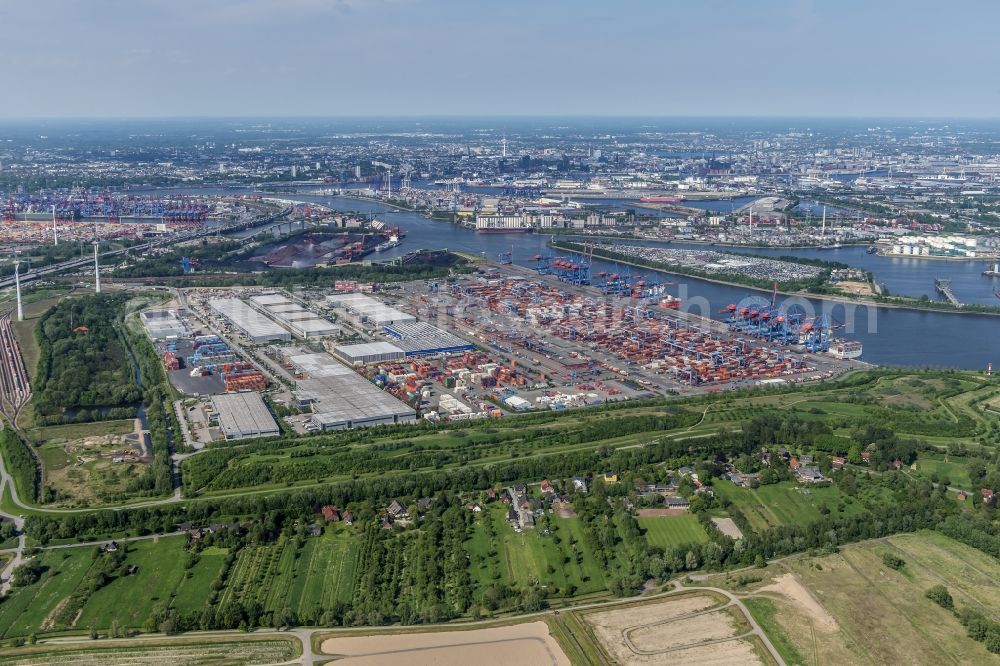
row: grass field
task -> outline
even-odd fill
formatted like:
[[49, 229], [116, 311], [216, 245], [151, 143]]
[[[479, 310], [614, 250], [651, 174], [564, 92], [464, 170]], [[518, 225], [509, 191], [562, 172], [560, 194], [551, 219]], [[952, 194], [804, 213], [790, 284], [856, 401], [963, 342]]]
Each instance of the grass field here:
[[825, 506], [832, 515], [849, 515], [860, 512], [863, 508], [858, 499], [845, 496], [836, 486], [812, 487], [791, 482], [763, 485], [756, 489], [738, 486], [727, 480], [715, 480], [713, 488], [717, 494], [730, 500], [746, 517], [753, 529], [758, 532], [777, 526], [814, 522], [822, 516], [821, 507]]
[[[970, 605], [996, 617], [1000, 609], [1000, 563], [969, 547], [932, 532], [894, 536], [887, 540], [846, 546], [839, 553], [818, 558], [800, 557], [787, 560], [779, 567], [769, 567], [770, 575], [783, 584], [758, 587], [752, 594], [766, 598], [767, 603], [752, 603], [751, 608], [766, 629], [772, 629], [771, 640], [798, 654], [804, 664], [931, 663], [998, 664], [1000, 659], [970, 638], [952, 614], [924, 597], [924, 590], [936, 584], [946, 584], [959, 607]], [[907, 562], [899, 571], [887, 568], [880, 557], [886, 552], [894, 552]], [[795, 578], [784, 578], [790, 571]]]
[[[575, 594], [586, 594], [605, 590], [605, 580], [601, 570], [593, 556], [583, 543], [583, 538], [578, 519], [549, 516], [551, 536], [543, 536], [543, 523], [517, 534], [505, 520], [505, 506], [495, 503], [486, 509], [491, 513], [488, 519], [484, 516], [478, 517], [472, 534], [466, 545], [470, 553], [472, 576], [484, 586], [499, 580], [508, 584], [525, 585], [535, 580], [549, 589], [554, 596], [564, 596], [571, 587]], [[580, 563], [573, 566], [566, 566], [567, 561]]]
[[171, 606], [181, 609], [193, 609], [201, 607], [206, 601], [206, 592], [221, 570], [227, 553], [227, 549], [216, 547], [210, 547], [203, 550], [197, 563], [185, 573], [175, 591]]
[[652, 545], [659, 546], [665, 549], [690, 544], [708, 541], [708, 534], [693, 514], [675, 516], [659, 517], [641, 517], [637, 519], [644, 531], [647, 541]]
[[161, 539], [134, 542], [130, 544], [127, 562], [138, 567], [134, 574], [117, 578], [91, 595], [77, 623], [78, 627], [110, 627], [114, 619], [124, 626], [140, 626], [156, 604], [170, 605], [172, 595], [184, 578], [184, 537], [169, 537]]
[[45, 570], [38, 582], [23, 589], [18, 590], [0, 605], [0, 636], [5, 637], [26, 635], [38, 630], [56, 607], [75, 590], [91, 565], [93, 550], [89, 548], [73, 548], [56, 551], [47, 551], [38, 557]]
[[950, 486], [962, 488], [968, 490], [974, 490], [966, 466], [968, 462], [966, 459], [953, 457], [922, 454], [916, 463], [916, 473], [927, 478], [934, 476], [940, 481], [947, 480]]

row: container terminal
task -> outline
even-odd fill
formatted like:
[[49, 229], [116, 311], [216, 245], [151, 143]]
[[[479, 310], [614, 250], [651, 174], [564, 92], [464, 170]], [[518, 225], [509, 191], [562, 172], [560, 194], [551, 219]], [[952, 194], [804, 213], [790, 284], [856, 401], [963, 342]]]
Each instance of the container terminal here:
[[[442, 421], [493, 418], [524, 411], [581, 407], [669, 393], [682, 394], [823, 380], [855, 367], [859, 344], [833, 340], [833, 325], [764, 307], [730, 309], [726, 321], [717, 321], [678, 310], [679, 300], [666, 293], [666, 285], [650, 285], [613, 274], [584, 275], [581, 256], [564, 256], [533, 268], [484, 262], [474, 274], [382, 286], [344, 282], [337, 289], [313, 289], [295, 293], [259, 288], [194, 288], [176, 291], [178, 308], [149, 311], [142, 318], [161, 353], [172, 384], [189, 397], [176, 411], [184, 417], [187, 436], [203, 444], [215, 439], [265, 436], [272, 430], [233, 428], [232, 423], [259, 422], [236, 414], [247, 401], [209, 399], [229, 393], [257, 393], [294, 412], [283, 417], [287, 425], [300, 433], [427, 420]], [[217, 405], [224, 404], [230, 413], [223, 415]]]

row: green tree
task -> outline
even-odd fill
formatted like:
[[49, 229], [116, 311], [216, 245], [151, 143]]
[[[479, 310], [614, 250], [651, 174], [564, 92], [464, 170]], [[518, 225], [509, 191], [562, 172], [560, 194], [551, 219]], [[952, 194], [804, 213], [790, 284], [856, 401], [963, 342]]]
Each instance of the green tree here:
[[953, 599], [945, 586], [941, 585], [937, 585], [926, 590], [925, 595], [926, 597], [946, 609], [951, 610], [955, 609]]

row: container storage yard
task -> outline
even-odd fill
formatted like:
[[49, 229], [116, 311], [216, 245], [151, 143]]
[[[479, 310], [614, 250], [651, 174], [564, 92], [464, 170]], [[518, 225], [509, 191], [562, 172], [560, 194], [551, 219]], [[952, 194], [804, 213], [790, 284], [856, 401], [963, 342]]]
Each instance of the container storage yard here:
[[459, 279], [444, 287], [432, 283], [425, 293], [407, 292], [421, 316], [449, 327], [546, 375], [545, 379], [573, 383], [583, 377], [608, 377], [624, 380], [625, 387], [667, 390], [710, 390], [776, 379], [800, 381], [828, 376], [842, 368], [832, 367], [831, 357], [810, 355], [829, 349], [828, 333], [824, 338], [827, 346], [804, 344], [798, 337], [780, 339], [756, 335], [755, 331], [728, 328], [723, 324], [673, 310], [671, 301], [658, 294], [650, 298], [620, 297], [600, 293], [602, 288], [568, 283], [555, 275], [539, 275], [522, 268], [507, 266], [486, 275]]

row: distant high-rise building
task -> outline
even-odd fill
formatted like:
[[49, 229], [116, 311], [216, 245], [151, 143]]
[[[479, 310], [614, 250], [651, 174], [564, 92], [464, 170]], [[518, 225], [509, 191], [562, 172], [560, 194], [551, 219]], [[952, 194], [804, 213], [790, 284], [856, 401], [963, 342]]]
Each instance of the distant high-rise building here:
[[357, 164], [354, 168], [354, 175], [355, 179], [360, 180], [361, 178], [361, 166]]
[[220, 162], [218, 168], [219, 173], [221, 174], [225, 173], [225, 167], [224, 163]]
[[294, 178], [293, 179], [297, 177], [297, 166], [292, 164], [291, 169], [291, 178]]

